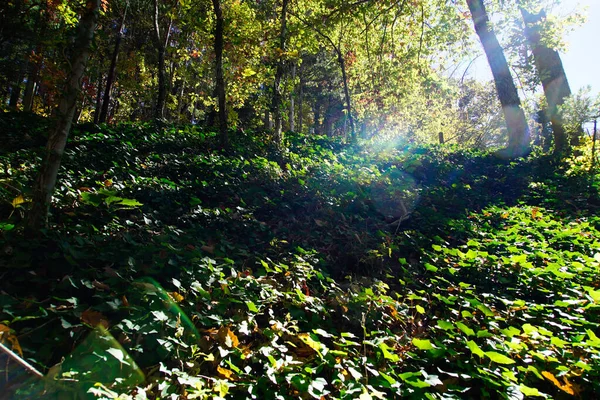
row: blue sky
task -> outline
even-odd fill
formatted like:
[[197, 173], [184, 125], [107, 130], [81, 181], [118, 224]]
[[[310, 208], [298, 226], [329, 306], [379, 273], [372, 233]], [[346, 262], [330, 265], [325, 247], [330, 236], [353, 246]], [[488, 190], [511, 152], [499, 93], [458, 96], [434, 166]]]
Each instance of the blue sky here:
[[578, 4], [587, 7], [587, 22], [567, 36], [567, 40], [569, 43], [569, 48], [567, 52], [561, 55], [563, 63], [572, 91], [575, 92], [580, 88], [589, 84], [592, 86], [592, 93], [596, 94], [600, 92], [600, 48], [597, 41], [600, 40], [600, 0], [562, 0], [561, 9], [567, 11], [574, 9]]
[[[600, 39], [600, 0], [562, 0], [560, 5], [554, 10], [561, 15], [572, 12], [576, 10], [583, 11], [587, 18], [585, 24], [576, 28], [566, 36], [566, 40], [569, 44], [567, 52], [561, 53], [561, 58], [573, 93], [587, 85], [592, 86], [592, 94], [600, 93], [600, 47], [598, 43]], [[469, 69], [469, 75], [477, 79], [486, 80], [491, 80], [491, 73], [485, 57], [483, 53]]]

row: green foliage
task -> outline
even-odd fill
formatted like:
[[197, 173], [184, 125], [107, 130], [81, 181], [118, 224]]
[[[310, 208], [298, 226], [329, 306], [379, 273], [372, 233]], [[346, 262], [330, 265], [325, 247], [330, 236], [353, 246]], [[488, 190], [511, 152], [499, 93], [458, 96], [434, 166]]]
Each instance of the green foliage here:
[[62, 178], [52, 210], [52, 231], [35, 241], [21, 239], [27, 202], [19, 203], [20, 212], [13, 212], [13, 201], [19, 193], [27, 201], [37, 149], [23, 149], [1, 156], [1, 221], [3, 291], [0, 297], [0, 339], [16, 350], [17, 343], [25, 358], [63, 387], [105, 398], [282, 398], [504, 398], [580, 396], [596, 397], [600, 392], [599, 324], [600, 220], [582, 187], [583, 174], [564, 175], [565, 164], [539, 157], [509, 161], [487, 152], [448, 146], [414, 147], [391, 142], [349, 147], [322, 136], [286, 134], [285, 152], [265, 143], [263, 134], [251, 132], [232, 133], [232, 149], [220, 151], [216, 135], [193, 126], [171, 126], [161, 129], [140, 123], [90, 129], [80, 125], [66, 151]]

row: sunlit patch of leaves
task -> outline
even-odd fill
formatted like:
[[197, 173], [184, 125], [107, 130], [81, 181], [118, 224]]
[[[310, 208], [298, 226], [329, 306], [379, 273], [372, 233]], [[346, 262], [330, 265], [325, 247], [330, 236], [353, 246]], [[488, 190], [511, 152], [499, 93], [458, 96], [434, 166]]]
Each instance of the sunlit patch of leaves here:
[[[116, 382], [99, 382], [85, 390], [102, 397], [220, 398], [502, 398], [590, 396], [598, 395], [600, 271], [600, 221], [579, 187], [586, 174], [560, 175], [564, 165], [538, 156], [509, 162], [482, 151], [439, 147], [394, 147], [383, 152], [345, 146], [325, 137], [288, 134], [285, 152], [265, 142], [259, 132], [232, 135], [232, 150], [219, 151], [216, 135], [196, 127], [169, 127], [163, 130], [150, 125], [131, 124], [78, 130], [69, 146], [52, 214], [53, 230], [39, 243], [19, 240], [37, 160], [31, 149], [1, 156], [0, 196], [4, 201], [2, 231], [4, 284], [0, 302], [0, 323], [6, 344], [17, 342], [25, 357], [43, 371], [57, 371], [63, 359], [96, 329], [106, 329], [116, 345], [97, 351], [101, 359], [130, 362], [128, 354], [147, 378], [127, 391]], [[69, 379], [77, 381], [77, 365], [69, 365]]]

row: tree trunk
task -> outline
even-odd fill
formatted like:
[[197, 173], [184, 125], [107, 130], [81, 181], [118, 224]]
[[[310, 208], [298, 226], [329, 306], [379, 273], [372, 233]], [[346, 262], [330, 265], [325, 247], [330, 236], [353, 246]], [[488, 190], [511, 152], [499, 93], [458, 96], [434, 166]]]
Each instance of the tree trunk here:
[[225, 83], [223, 71], [224, 28], [224, 21], [222, 7], [220, 0], [212, 0], [216, 19], [214, 48], [216, 59], [215, 63], [216, 83], [216, 87], [218, 110], [219, 129], [221, 144], [224, 147], [228, 147], [229, 143], [228, 136], [226, 97]]
[[164, 111], [166, 102], [167, 92], [166, 65], [165, 59], [166, 47], [170, 31], [170, 24], [167, 30], [164, 41], [161, 36], [159, 22], [159, 11], [158, 0], [154, 0], [154, 27], [155, 41], [157, 49], [158, 61], [157, 65], [158, 85], [158, 90], [157, 99], [154, 112], [154, 119], [159, 120], [164, 118]]
[[[290, 93], [289, 100], [289, 130], [293, 132], [294, 130], [295, 132], [295, 92], [293, 89]], [[292, 62], [291, 71], [292, 81], [295, 82], [296, 74], [296, 64]]]
[[490, 22], [483, 4], [483, 0], [466, 0], [474, 22], [476, 32], [479, 37], [485, 52], [494, 80], [499, 99], [502, 107], [508, 131], [508, 150], [509, 156], [517, 157], [526, 154], [529, 149], [529, 130], [525, 116], [521, 107], [521, 103], [507, 62], [502, 49], [495, 34], [490, 27]]
[[[32, 111], [34, 95], [35, 95], [36, 85], [40, 68], [40, 61], [30, 61], [28, 74], [27, 81], [23, 98], [23, 111], [28, 112]], [[41, 46], [37, 45], [36, 54], [41, 55]]]
[[102, 92], [103, 76], [102, 72], [99, 72], [98, 76], [97, 91], [95, 108], [94, 115], [94, 124], [98, 124], [100, 119], [100, 115], [102, 104]]
[[78, 35], [74, 45], [74, 50], [70, 65], [71, 69], [60, 100], [58, 110], [58, 118], [55, 129], [50, 133], [43, 162], [33, 189], [32, 208], [28, 216], [27, 227], [31, 233], [38, 233], [40, 229], [47, 225], [48, 213], [56, 183], [58, 172], [76, 109], [76, 104], [81, 88], [81, 83], [89, 56], [91, 43], [96, 25], [101, 0], [87, 0], [85, 10], [79, 23]]
[[541, 28], [540, 23], [547, 17], [543, 10], [535, 14], [531, 13], [524, 9], [521, 3], [520, 9], [525, 25], [525, 35], [533, 54], [535, 64], [538, 76], [542, 84], [547, 103], [547, 115], [551, 122], [554, 138], [555, 152], [559, 153], [567, 150], [568, 144], [567, 136], [562, 118], [559, 112], [559, 107], [571, 93], [567, 78], [558, 52], [550, 48], [543, 43], [541, 36]]
[[302, 133], [303, 129], [303, 121], [304, 115], [303, 110], [304, 84], [304, 80], [302, 74], [302, 65], [300, 68], [300, 80], [299, 84], [298, 105], [298, 132]]
[[[115, 40], [115, 44], [106, 83], [103, 101], [99, 118], [99, 123], [104, 123], [107, 119], [112, 87], [116, 76], [116, 69], [121, 42], [123, 37], [125, 20], [126, 18], [128, 4], [127, 2], [124, 12], [122, 20]], [[159, 73], [159, 98], [160, 96], [160, 71]], [[164, 104], [162, 108], [164, 109]]]
[[281, 53], [277, 63], [274, 85], [271, 109], [273, 116], [275, 126], [274, 129], [274, 138], [277, 145], [281, 145], [283, 137], [282, 136], [282, 112], [281, 108], [282, 102], [282, 92], [281, 83], [284, 73], [284, 69], [285, 65], [284, 56], [286, 41], [287, 11], [289, 0], [283, 0], [280, 19], [279, 49]]
[[21, 64], [21, 68], [18, 71], [14, 82], [11, 86], [11, 94], [9, 100], [9, 108], [13, 110], [18, 110], [18, 102], [20, 98], [22, 89], [22, 83], [24, 79], [26, 69], [27, 69], [28, 62], [26, 62]]
[[350, 123], [351, 133], [351, 139], [354, 143], [357, 140], [355, 128], [354, 121], [351, 109], [351, 99], [349, 91], [347, 76], [345, 66], [345, 61], [342, 54], [340, 49], [336, 47], [336, 50], [342, 74], [344, 89], [345, 101], [346, 105], [347, 117]]

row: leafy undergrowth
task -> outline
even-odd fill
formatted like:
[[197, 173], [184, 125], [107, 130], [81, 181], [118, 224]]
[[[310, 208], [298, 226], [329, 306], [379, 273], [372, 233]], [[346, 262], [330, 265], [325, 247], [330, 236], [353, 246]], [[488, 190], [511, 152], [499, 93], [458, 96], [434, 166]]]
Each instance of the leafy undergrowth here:
[[[46, 382], [28, 381], [12, 387], [14, 397], [55, 396], [122, 398], [345, 398], [559, 398], [600, 395], [600, 250], [596, 195], [589, 197], [589, 182], [575, 159], [569, 166], [540, 156], [514, 161], [471, 150], [401, 145], [346, 147], [324, 137], [287, 136], [287, 152], [273, 148], [265, 134], [236, 134], [229, 152], [218, 150], [216, 135], [190, 126], [161, 129], [134, 124], [115, 127], [81, 127], [74, 134], [65, 156], [50, 230], [39, 240], [22, 240], [21, 233], [30, 187], [42, 149], [32, 144], [0, 156], [2, 233], [0, 339], [46, 375]], [[14, 378], [15, 365], [2, 362], [2, 385]], [[4, 115], [1, 123], [25, 130], [16, 117]], [[29, 143], [36, 143], [41, 127], [29, 130]]]

